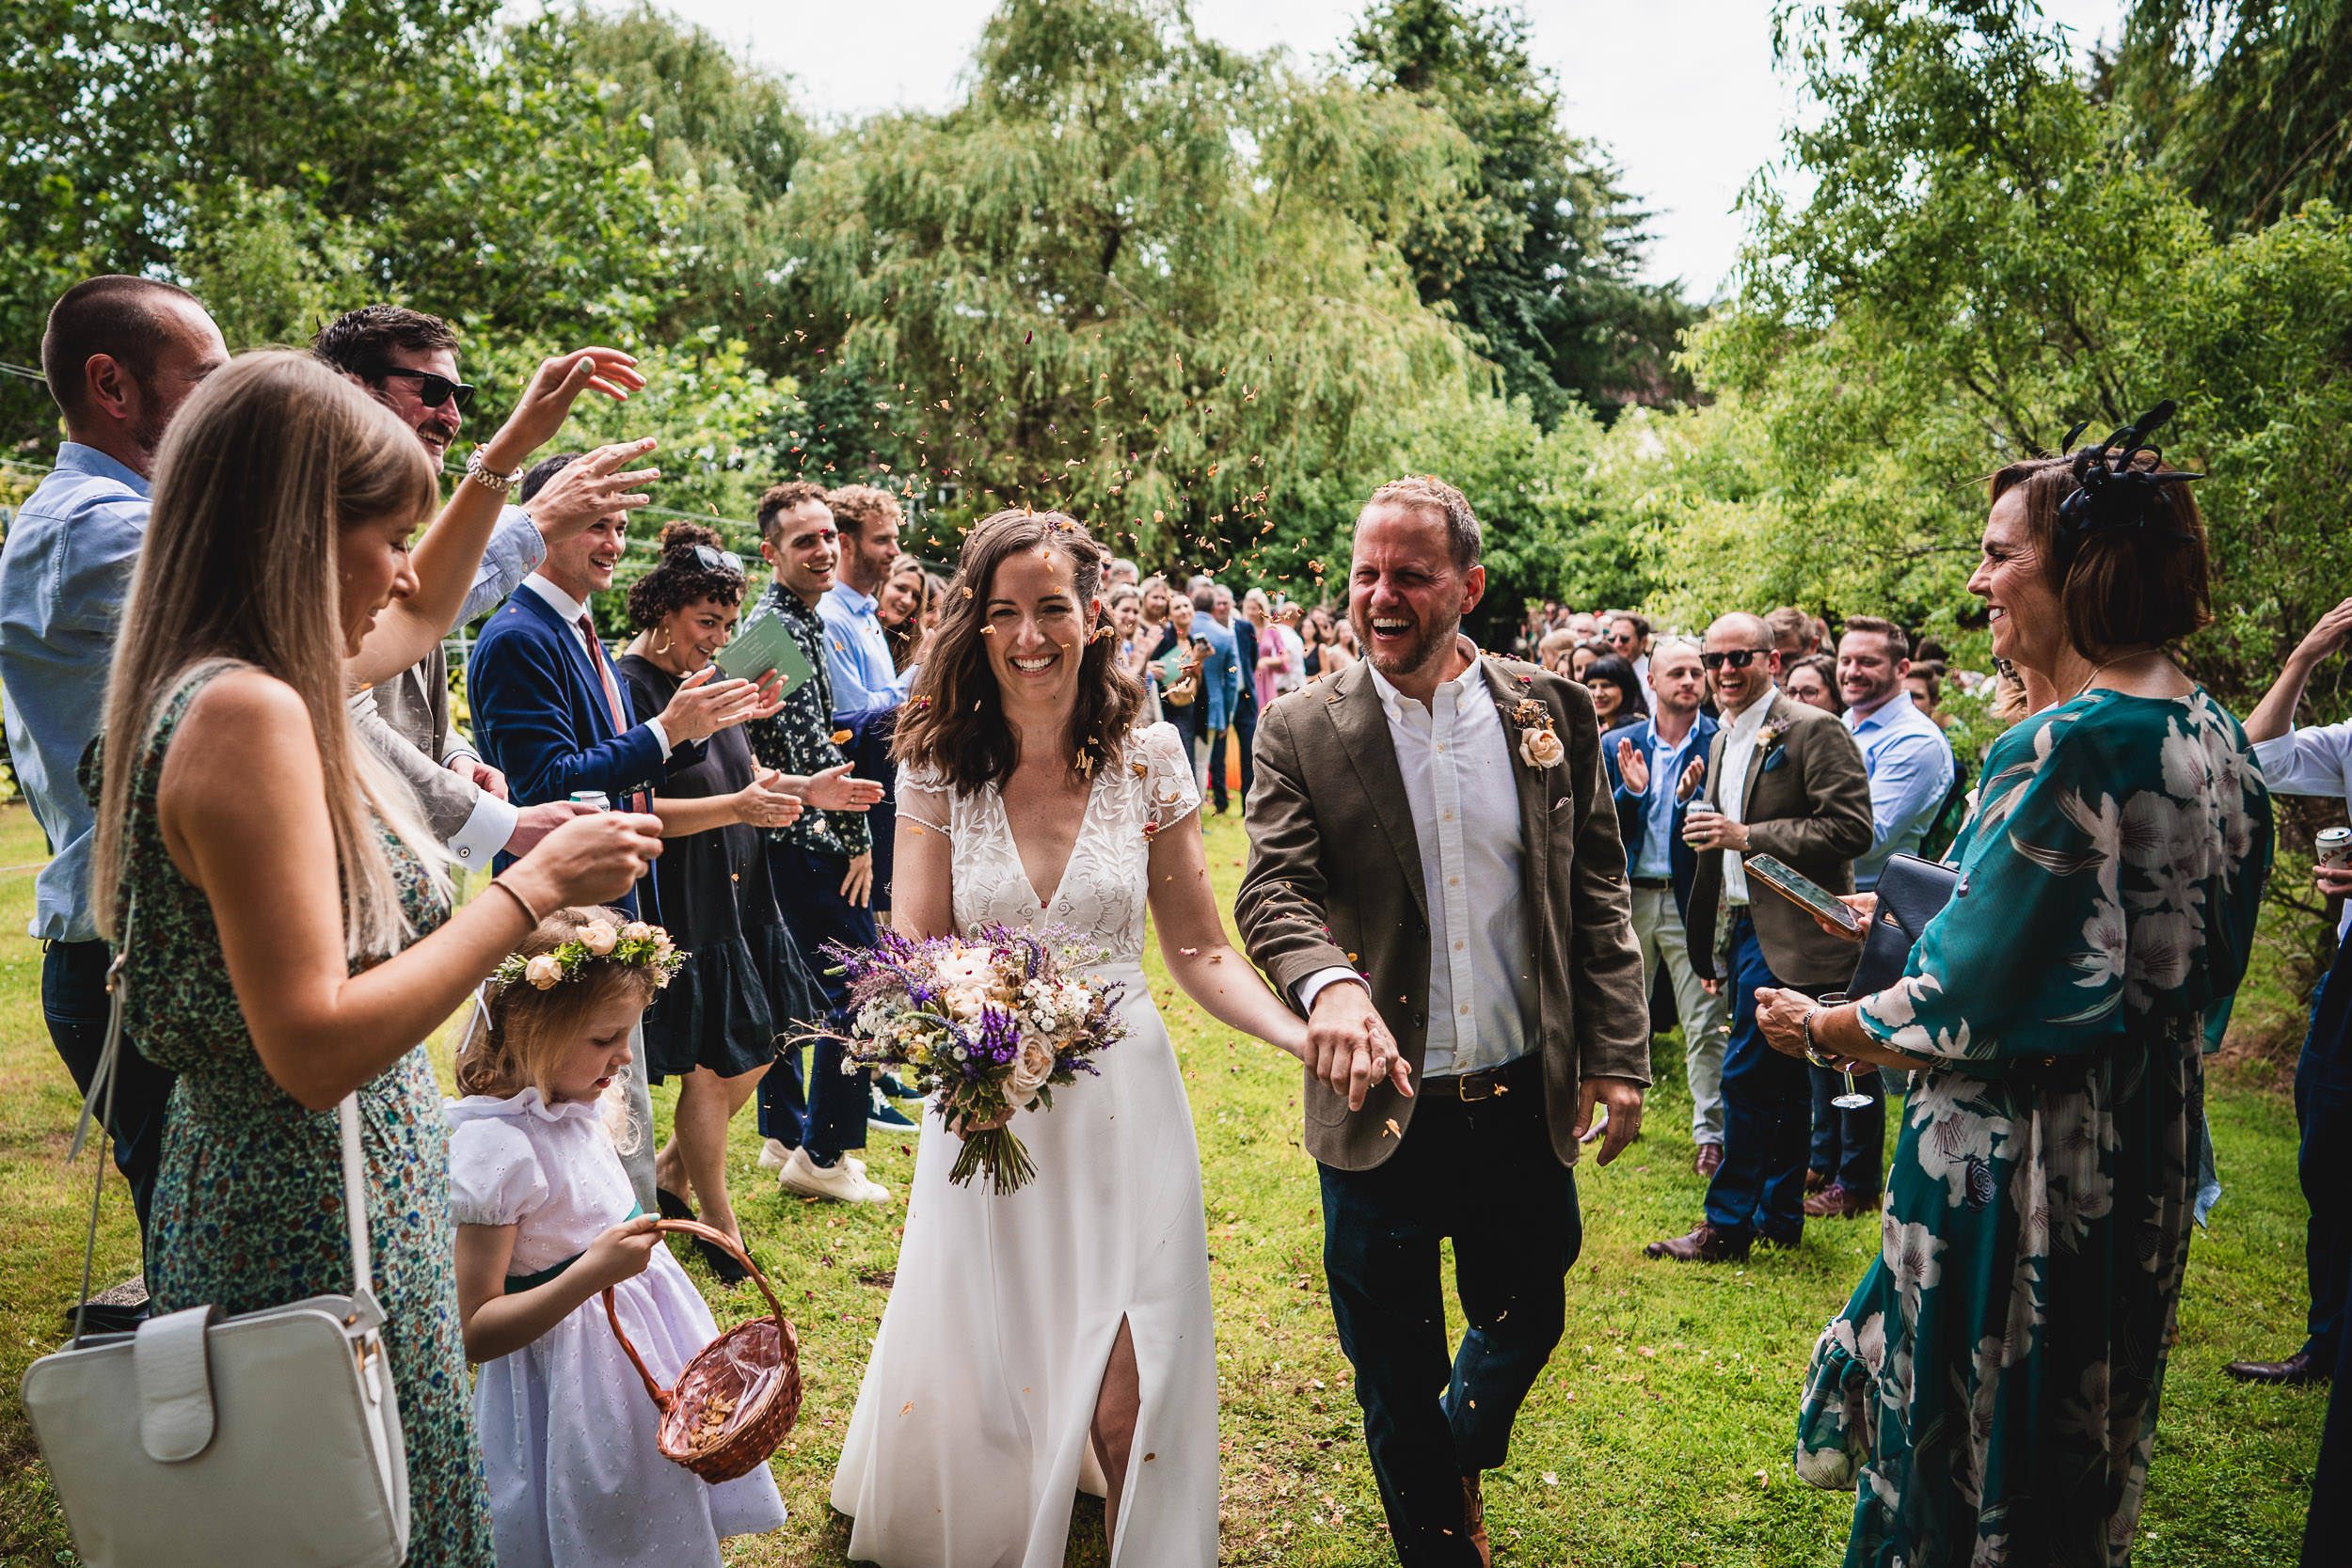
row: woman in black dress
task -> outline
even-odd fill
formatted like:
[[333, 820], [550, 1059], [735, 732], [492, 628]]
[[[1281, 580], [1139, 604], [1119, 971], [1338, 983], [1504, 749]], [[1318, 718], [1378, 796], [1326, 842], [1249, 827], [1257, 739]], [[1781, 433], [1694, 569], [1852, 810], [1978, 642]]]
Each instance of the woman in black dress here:
[[[656, 1183], [663, 1212], [686, 1218], [699, 1197], [703, 1222], [740, 1239], [725, 1182], [727, 1126], [776, 1057], [777, 1041], [802, 1021], [824, 1016], [816, 983], [800, 959], [782, 915], [759, 830], [746, 819], [668, 840], [653, 873], [661, 918], [688, 961], [644, 1019], [648, 1080], [681, 1079], [672, 1138], [656, 1158]], [[743, 565], [706, 525], [679, 520], [663, 529], [661, 562], [629, 588], [627, 609], [639, 634], [616, 666], [638, 715], [653, 715], [734, 636], [746, 582]], [[743, 730], [739, 726], [673, 748], [658, 795], [661, 801], [786, 794], [828, 810], [862, 809], [876, 798], [880, 786], [848, 779], [846, 766], [811, 778], [779, 774], [757, 766]], [[745, 1276], [739, 1266], [710, 1243], [696, 1243], [714, 1272], [730, 1284]]]

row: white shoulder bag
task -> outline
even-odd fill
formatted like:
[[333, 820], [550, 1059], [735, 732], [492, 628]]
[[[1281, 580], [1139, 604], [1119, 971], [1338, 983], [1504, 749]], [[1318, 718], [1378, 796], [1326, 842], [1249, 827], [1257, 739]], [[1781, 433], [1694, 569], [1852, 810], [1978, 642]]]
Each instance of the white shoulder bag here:
[[[84, 1337], [80, 1311], [70, 1346], [35, 1361], [24, 1376], [21, 1395], [81, 1559], [93, 1568], [210, 1568], [232, 1562], [255, 1568], [398, 1568], [407, 1550], [409, 1510], [404, 1443], [393, 1385], [379, 1331], [386, 1319], [373, 1291], [357, 1095], [337, 1107], [355, 1291], [232, 1317], [201, 1306], [149, 1320], [134, 1333]], [[94, 1121], [111, 1120], [113, 1074], [120, 1051], [126, 989], [120, 954], [108, 974], [112, 995], [108, 1031], [69, 1158], [79, 1154]], [[81, 1292], [86, 1307], [105, 1162], [100, 1159]], [[134, 906], [123, 921], [126, 952]]]

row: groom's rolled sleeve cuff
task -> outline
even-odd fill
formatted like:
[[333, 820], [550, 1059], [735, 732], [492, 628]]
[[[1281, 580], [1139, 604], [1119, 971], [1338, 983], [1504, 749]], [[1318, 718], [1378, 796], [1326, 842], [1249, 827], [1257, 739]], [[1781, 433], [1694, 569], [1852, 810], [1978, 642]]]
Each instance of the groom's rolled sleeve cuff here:
[[1316, 997], [1330, 985], [1341, 982], [1353, 982], [1365, 986], [1369, 994], [1369, 985], [1362, 974], [1349, 968], [1334, 966], [1317, 971], [1298, 982], [1295, 987], [1298, 1009], [1303, 1014], [1311, 1013]]

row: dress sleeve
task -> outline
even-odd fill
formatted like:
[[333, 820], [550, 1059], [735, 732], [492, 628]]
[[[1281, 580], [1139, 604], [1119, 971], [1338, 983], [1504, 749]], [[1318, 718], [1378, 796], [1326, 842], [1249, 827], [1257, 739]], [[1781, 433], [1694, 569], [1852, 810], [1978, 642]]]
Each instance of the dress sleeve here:
[[1192, 763], [1182, 736], [1173, 724], [1163, 722], [1147, 727], [1142, 734], [1142, 755], [1147, 769], [1144, 782], [1149, 793], [1147, 819], [1153, 832], [1161, 832], [1198, 811], [1201, 798]]
[[901, 764], [897, 783], [897, 808], [900, 816], [925, 829], [953, 839], [953, 791], [948, 780], [936, 768], [928, 765]]
[[2002, 1060], [2094, 1053], [2124, 1030], [2128, 933], [2121, 884], [2124, 860], [2145, 833], [2161, 831], [2162, 794], [2132, 785], [2148, 768], [2112, 725], [2062, 715], [2012, 729], [1988, 755], [1979, 808], [1951, 901], [1928, 926], [1915, 947], [1903, 980], [1859, 1002], [1859, 1021], [1878, 1042], [1907, 1053], [1995, 1069]]
[[451, 1214], [456, 1225], [513, 1226], [546, 1201], [549, 1190], [533, 1147], [522, 1130], [499, 1118], [468, 1120], [453, 1130], [450, 1140]]

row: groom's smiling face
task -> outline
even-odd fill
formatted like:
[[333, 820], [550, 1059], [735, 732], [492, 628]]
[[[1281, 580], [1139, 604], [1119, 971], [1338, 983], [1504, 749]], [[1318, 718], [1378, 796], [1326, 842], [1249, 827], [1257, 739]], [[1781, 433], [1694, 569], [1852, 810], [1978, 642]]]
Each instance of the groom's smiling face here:
[[1374, 667], [1391, 679], [1418, 672], [1450, 652], [1463, 614], [1477, 604], [1483, 591], [1483, 569], [1474, 566], [1464, 572], [1454, 562], [1445, 518], [1429, 508], [1385, 503], [1366, 509], [1355, 530], [1349, 590], [1349, 619]]

